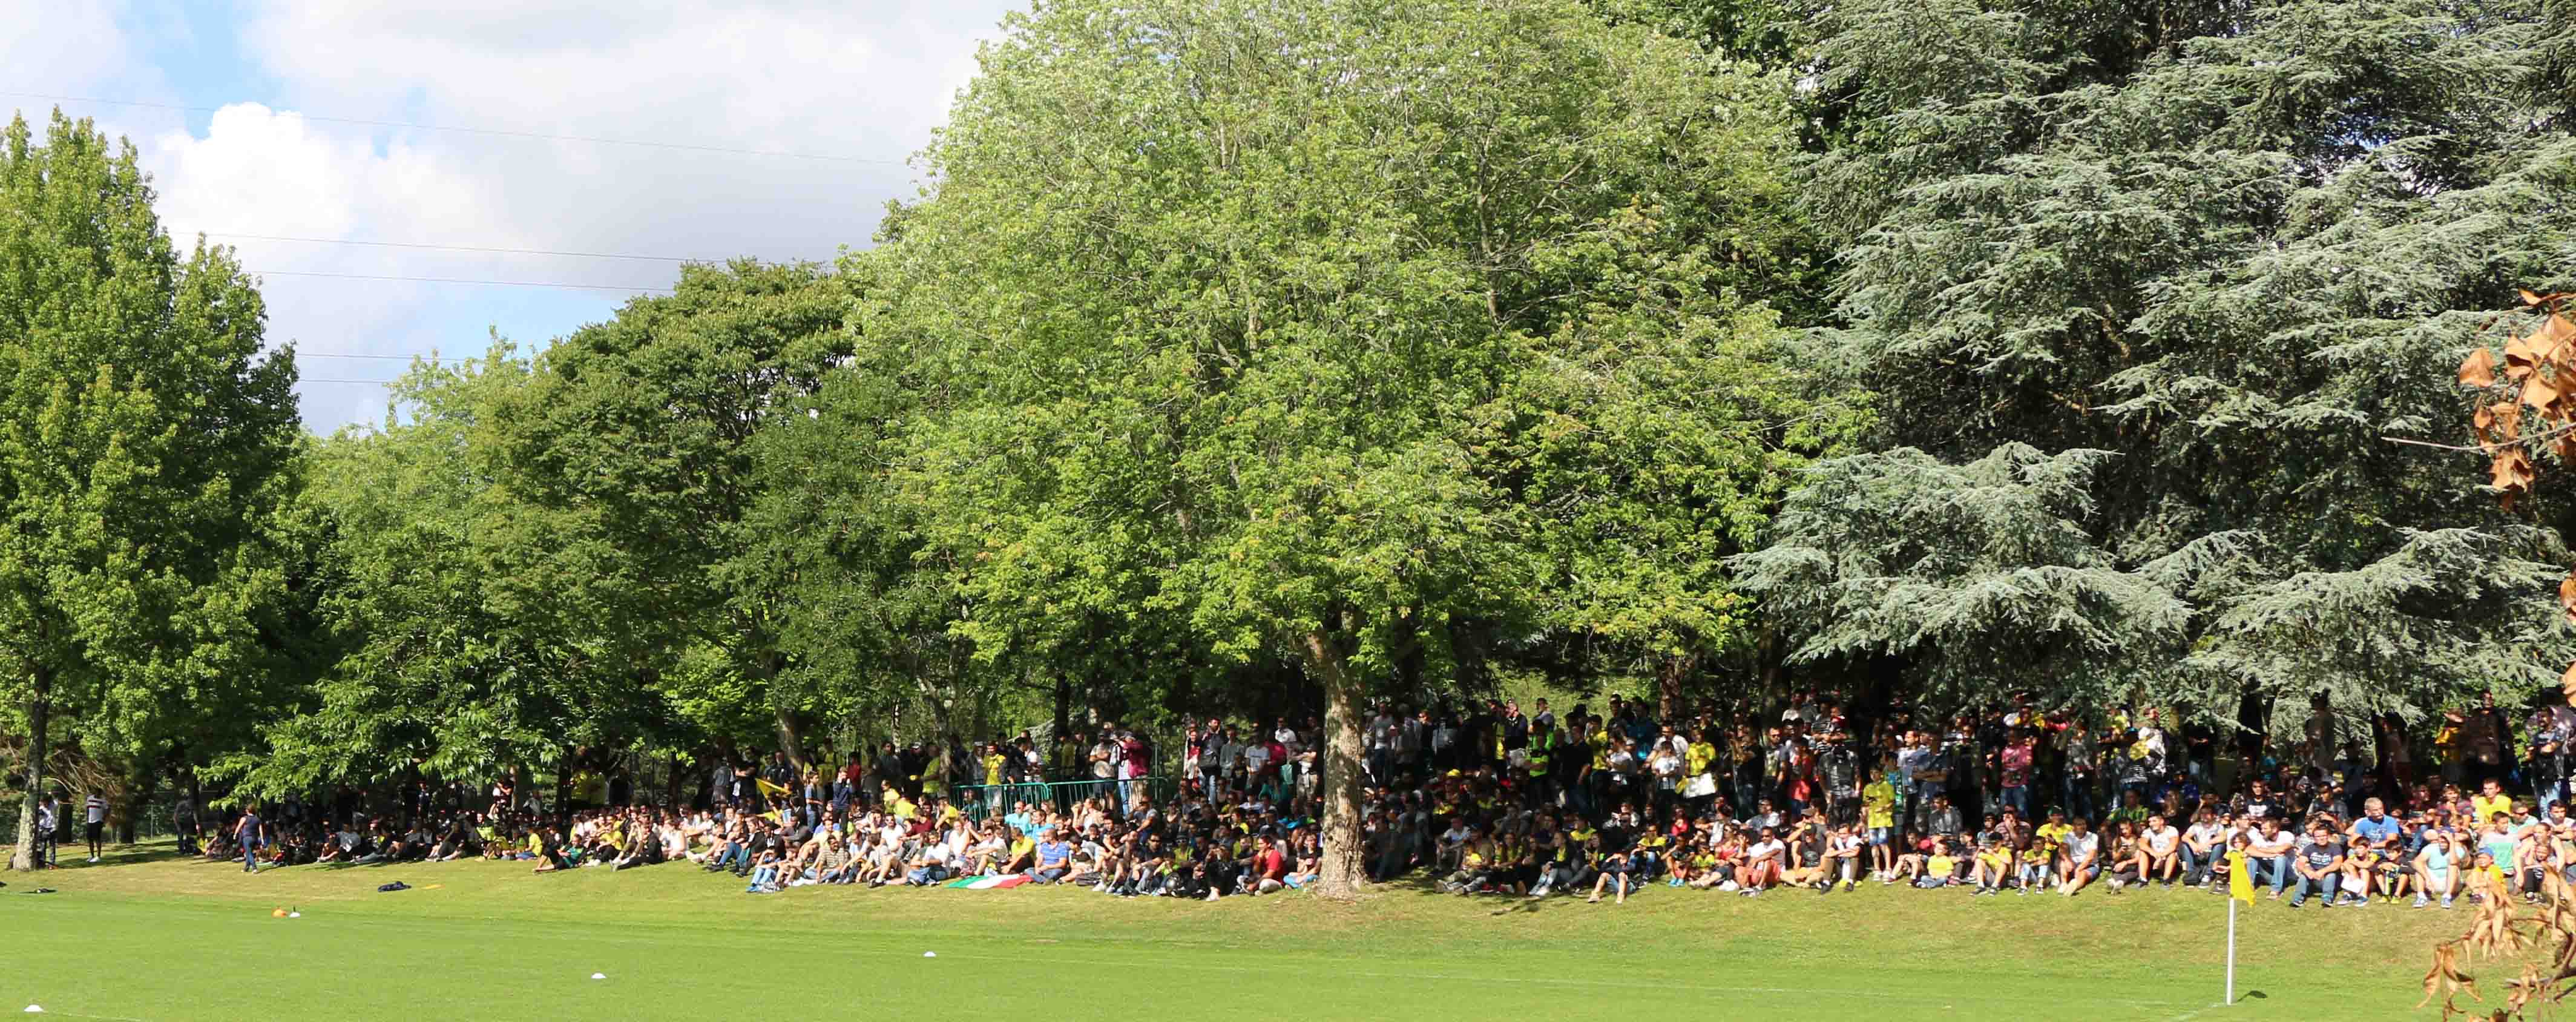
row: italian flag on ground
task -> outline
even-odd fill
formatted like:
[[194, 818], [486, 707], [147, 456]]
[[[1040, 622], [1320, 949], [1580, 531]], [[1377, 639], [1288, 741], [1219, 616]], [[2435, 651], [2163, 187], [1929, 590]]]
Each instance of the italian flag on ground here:
[[942, 885], [944, 888], [978, 890], [1012, 888], [1028, 882], [1028, 876], [1015, 874], [1004, 876], [979, 876], [959, 878]]

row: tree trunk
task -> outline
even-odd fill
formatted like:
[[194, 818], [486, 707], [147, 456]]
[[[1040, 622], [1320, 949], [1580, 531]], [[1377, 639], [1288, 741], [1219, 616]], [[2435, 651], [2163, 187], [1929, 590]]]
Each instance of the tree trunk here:
[[800, 770], [806, 765], [800, 726], [790, 711], [784, 708], [775, 710], [775, 716], [781, 751], [785, 753], [791, 762], [797, 764]]
[[156, 795], [160, 772], [157, 765], [147, 765], [135, 780], [119, 816], [116, 830], [118, 844], [131, 845], [137, 841], [139, 821], [149, 810]]
[[36, 826], [36, 807], [44, 792], [44, 775], [49, 717], [50, 671], [39, 666], [33, 673], [32, 697], [29, 707], [31, 738], [26, 781], [18, 829], [18, 837], [10, 862], [10, 869], [21, 871], [34, 870], [38, 865], [34, 858]]
[[665, 796], [661, 803], [662, 808], [675, 810], [679, 808], [680, 787], [682, 782], [681, 758], [675, 750], [669, 757], [669, 767], [665, 782]]
[[555, 787], [554, 817], [558, 831], [569, 835], [572, 813], [571, 805], [572, 783], [573, 774], [577, 766], [576, 750], [567, 746], [559, 762]]
[[1682, 697], [1683, 681], [1695, 665], [1696, 657], [1684, 654], [1665, 658], [1659, 666], [1658, 674], [1659, 720], [1666, 724], [1673, 724], [1680, 718], [1683, 706]]
[[1363, 784], [1362, 687], [1348, 669], [1343, 653], [1329, 634], [1319, 629], [1304, 637], [1307, 665], [1321, 677], [1325, 696], [1325, 751], [1321, 788], [1324, 794], [1322, 854], [1317, 892], [1324, 897], [1346, 899], [1357, 896], [1367, 882], [1361, 829]]

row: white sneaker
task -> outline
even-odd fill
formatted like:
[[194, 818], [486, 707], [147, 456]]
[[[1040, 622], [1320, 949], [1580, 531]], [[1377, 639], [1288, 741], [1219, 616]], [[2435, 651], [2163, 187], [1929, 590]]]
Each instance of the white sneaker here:
[[87, 862], [95, 864], [101, 861], [100, 857], [96, 856], [92, 856], [87, 859]]
[[1730, 880], [1721, 883], [1717, 888], [1720, 892], [1732, 892], [1737, 890], [1741, 887], [1737, 882]]

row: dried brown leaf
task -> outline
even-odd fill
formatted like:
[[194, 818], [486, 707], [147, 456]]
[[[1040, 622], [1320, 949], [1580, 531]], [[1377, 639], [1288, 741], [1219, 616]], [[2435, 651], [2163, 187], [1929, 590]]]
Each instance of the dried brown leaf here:
[[2545, 360], [2561, 351], [2572, 341], [2576, 341], [2576, 321], [2572, 321], [2563, 314], [2553, 313], [2528, 337], [2529, 348], [2541, 359]]
[[2537, 333], [2533, 335], [2511, 335], [2504, 349], [2507, 378], [2518, 380], [2530, 374], [2536, 367], [2540, 360], [2536, 345]]
[[2519, 440], [2521, 435], [2520, 422], [2523, 407], [2516, 401], [2507, 399], [2488, 406], [2493, 418], [2494, 443], [2509, 443]]
[[2551, 379], [2552, 374], [2547, 372], [2533, 372], [2525, 378], [2521, 394], [2521, 401], [2532, 408], [2546, 412], [2558, 401], [2562, 394]]
[[2527, 490], [2534, 478], [2534, 471], [2528, 455], [2520, 447], [2505, 447], [2493, 452], [2491, 468], [2491, 485], [2500, 491], [2515, 492]]
[[2481, 345], [2471, 353], [2458, 369], [2458, 380], [2461, 385], [2476, 388], [2492, 387], [2495, 382], [2495, 360], [2492, 351]]

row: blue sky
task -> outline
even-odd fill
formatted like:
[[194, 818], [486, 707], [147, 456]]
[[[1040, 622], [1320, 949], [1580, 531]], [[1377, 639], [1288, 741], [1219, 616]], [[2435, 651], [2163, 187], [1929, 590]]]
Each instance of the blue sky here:
[[[305, 419], [317, 432], [383, 417], [383, 389], [371, 383], [399, 375], [405, 355], [478, 355], [493, 332], [533, 347], [614, 312], [627, 291], [300, 277], [318, 273], [644, 287], [668, 284], [677, 263], [264, 240], [270, 237], [684, 257], [829, 260], [845, 246], [864, 247], [886, 199], [915, 193], [916, 175], [900, 162], [924, 143], [972, 72], [976, 41], [993, 36], [1007, 3], [581, 3], [558, 0], [469, 0], [417, 5], [298, 0], [188, 3], [0, 1], [0, 92], [0, 104], [39, 118], [54, 105], [134, 140], [155, 177], [164, 224], [182, 238], [206, 231], [266, 276], [270, 341], [298, 346]], [[320, 117], [848, 157], [814, 160], [358, 125]]]

